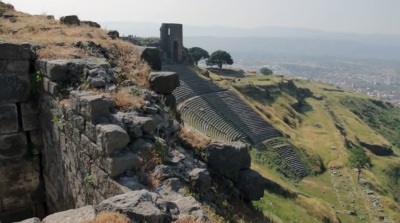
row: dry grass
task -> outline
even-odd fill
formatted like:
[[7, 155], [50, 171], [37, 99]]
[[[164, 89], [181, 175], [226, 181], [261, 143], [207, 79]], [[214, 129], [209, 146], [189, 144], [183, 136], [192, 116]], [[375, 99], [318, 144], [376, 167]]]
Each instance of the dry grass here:
[[299, 196], [296, 202], [297, 204], [305, 209], [308, 215], [317, 217], [319, 219], [324, 222], [328, 220], [330, 221], [328, 222], [336, 223], [340, 222], [337, 217], [334, 210], [331, 208], [312, 198], [308, 198], [301, 196]]
[[176, 223], [196, 223], [196, 218], [195, 218], [192, 216], [185, 216], [180, 218], [176, 221], [174, 222]]
[[130, 94], [129, 89], [121, 89], [120, 91], [112, 94], [113, 100], [114, 98], [116, 108], [123, 110], [130, 109], [128, 108], [133, 108], [136, 110], [141, 109], [144, 105], [144, 101], [143, 96], [139, 95], [134, 95]]
[[[17, 22], [12, 22], [7, 19], [0, 19], [0, 41], [19, 43], [28, 42], [42, 47], [37, 52], [39, 58], [54, 59], [84, 58], [91, 56], [101, 56], [94, 54], [90, 49], [76, 48], [71, 45], [78, 41], [84, 42], [87, 41], [92, 41], [108, 49], [113, 56], [116, 63], [124, 71], [126, 79], [132, 79], [141, 87], [148, 87], [148, 76], [150, 68], [145, 62], [141, 61], [138, 51], [132, 44], [118, 39], [114, 40], [109, 37], [106, 30], [92, 27], [86, 25], [76, 26], [69, 26], [62, 24], [57, 20], [47, 19], [45, 15], [38, 15], [34, 16], [13, 10], [6, 10], [17, 16], [16, 18]], [[58, 42], [63, 42], [65, 46], [57, 46]]]
[[94, 220], [86, 221], [80, 223], [135, 223], [129, 219], [124, 215], [120, 213], [116, 212], [100, 212]]
[[198, 150], [203, 150], [210, 142], [210, 140], [204, 137], [190, 129], [189, 127], [185, 126], [181, 126], [181, 130], [180, 131], [179, 136], [183, 142], [183, 143], [188, 145], [189, 146], [193, 149]]

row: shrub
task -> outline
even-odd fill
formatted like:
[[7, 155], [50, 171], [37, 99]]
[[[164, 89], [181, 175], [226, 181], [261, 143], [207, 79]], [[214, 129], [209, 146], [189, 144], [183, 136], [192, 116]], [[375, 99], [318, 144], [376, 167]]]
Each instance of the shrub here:
[[268, 68], [264, 67], [260, 69], [260, 73], [264, 75], [272, 75], [273, 73], [273, 71]]

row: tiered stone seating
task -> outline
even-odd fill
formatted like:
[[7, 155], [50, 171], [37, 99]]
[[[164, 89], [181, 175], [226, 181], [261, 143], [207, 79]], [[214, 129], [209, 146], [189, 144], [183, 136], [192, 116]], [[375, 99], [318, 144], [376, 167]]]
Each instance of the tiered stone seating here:
[[194, 97], [182, 106], [181, 105], [180, 111], [182, 119], [189, 124], [213, 138], [228, 141], [233, 141], [242, 139], [246, 138], [246, 135], [222, 116], [219, 112], [209, 105], [210, 104], [201, 97]]
[[216, 93], [203, 96], [205, 100], [209, 102], [215, 109], [219, 111], [229, 120], [243, 132], [249, 137], [254, 144], [258, 144], [268, 139], [282, 136], [282, 134], [278, 131], [270, 124], [266, 121], [248, 105], [244, 102], [236, 95], [229, 91], [222, 91]]
[[297, 176], [301, 178], [307, 176], [307, 171], [304, 167], [299, 157], [294, 150], [294, 148], [290, 145], [284, 145], [286, 146], [279, 147], [274, 150], [279, 154], [279, 155], [286, 163], [289, 166], [293, 169]]
[[287, 140], [283, 138], [282, 134], [266, 121], [246, 103], [233, 93], [220, 87], [215, 84], [200, 77], [196, 74], [191, 69], [181, 65], [172, 65], [165, 67], [165, 70], [173, 71], [178, 73], [181, 81], [181, 86], [176, 89], [173, 93], [180, 105], [180, 113], [183, 120], [200, 131], [208, 135], [213, 139], [230, 141], [241, 140], [245, 140], [251, 142], [256, 148], [267, 149], [273, 149], [280, 157], [279, 161], [282, 167], [287, 168], [290, 176], [302, 178], [308, 174], [299, 157], [292, 146]]
[[181, 86], [176, 89], [173, 93], [177, 99], [177, 103], [180, 103], [190, 98], [195, 96], [200, 95], [222, 91], [226, 90], [219, 87], [219, 86], [196, 75], [191, 69], [184, 66], [174, 65], [176, 66], [172, 66], [168, 66], [164, 67], [164, 70], [168, 70], [173, 71], [178, 73], [181, 82]]

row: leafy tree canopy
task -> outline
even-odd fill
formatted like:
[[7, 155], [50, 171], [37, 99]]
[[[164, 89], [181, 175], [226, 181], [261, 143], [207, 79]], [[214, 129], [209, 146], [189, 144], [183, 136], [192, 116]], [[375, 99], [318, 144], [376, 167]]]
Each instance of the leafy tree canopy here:
[[272, 75], [273, 73], [273, 71], [266, 67], [264, 67], [260, 69], [260, 73], [264, 75]]
[[195, 62], [196, 66], [200, 60], [210, 58], [210, 57], [209, 53], [205, 50], [199, 47], [193, 47], [189, 49], [189, 53], [190, 53], [192, 57]]
[[216, 50], [218, 51], [213, 52], [210, 57], [206, 62], [207, 65], [210, 66], [216, 65], [220, 68], [218, 69], [222, 69], [222, 66], [227, 64], [229, 65], [233, 64], [233, 61], [230, 54], [225, 51], [220, 50]]
[[354, 147], [349, 151], [351, 151], [348, 159], [350, 166], [358, 169], [358, 180], [359, 180], [361, 169], [371, 164], [371, 162], [370, 158], [361, 147]]

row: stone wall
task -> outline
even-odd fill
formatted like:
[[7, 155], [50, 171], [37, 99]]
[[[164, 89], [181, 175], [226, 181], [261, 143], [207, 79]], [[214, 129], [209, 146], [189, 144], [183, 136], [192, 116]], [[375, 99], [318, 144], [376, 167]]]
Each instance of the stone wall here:
[[18, 45], [0, 42], [0, 222], [11, 222], [33, 216], [37, 216], [44, 217], [45, 211], [43, 188], [41, 182], [41, 157], [40, 153], [43, 146], [38, 115], [37, 96], [36, 92], [32, 90], [34, 83], [31, 82], [35, 77], [35, 73], [31, 66], [35, 55], [30, 51], [30, 45]]
[[168, 114], [155, 103], [160, 98], [157, 94], [144, 90], [145, 109], [141, 110], [118, 111], [115, 107], [113, 98], [110, 94], [93, 91], [71, 90], [83, 88], [93, 73], [109, 74], [110, 79], [114, 76], [112, 69], [108, 63], [97, 59], [74, 59], [72, 60], [42, 60], [36, 62], [36, 67], [43, 76], [40, 93], [40, 118], [43, 131], [44, 146], [43, 151], [43, 172], [47, 195], [47, 206], [50, 213], [97, 204], [110, 197], [127, 192], [132, 188], [143, 187], [137, 180], [138, 170], [142, 167], [139, 155], [141, 149], [151, 147], [156, 143], [157, 133], [161, 132], [166, 136], [179, 129], [179, 125], [171, 120]]
[[[95, 95], [88, 92], [73, 92], [64, 96], [63, 89], [78, 82], [83, 75], [83, 71], [90, 62], [85, 60], [56, 60], [54, 61], [36, 61], [37, 67], [43, 77], [40, 99], [41, 124], [43, 129], [44, 146], [43, 151], [43, 172], [46, 188], [48, 209], [49, 213], [70, 209], [100, 202], [105, 198], [122, 193], [121, 189], [110, 177], [115, 175], [118, 170], [115, 157], [109, 157], [110, 152], [124, 148], [129, 141], [129, 137], [125, 131], [118, 126], [105, 125], [97, 125], [102, 121], [101, 117], [109, 115], [112, 103], [109, 95]], [[107, 138], [114, 137], [117, 141], [109, 142], [102, 140], [102, 135]], [[95, 66], [110, 66], [105, 63], [99, 63]]]

